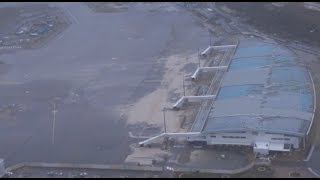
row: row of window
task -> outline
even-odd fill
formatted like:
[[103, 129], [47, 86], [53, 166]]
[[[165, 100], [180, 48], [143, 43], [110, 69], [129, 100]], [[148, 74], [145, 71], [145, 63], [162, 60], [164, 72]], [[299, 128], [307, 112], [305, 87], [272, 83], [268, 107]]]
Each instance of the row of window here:
[[[231, 138], [240, 139], [244, 139], [247, 137], [241, 136], [222, 136], [222, 138]], [[273, 140], [283, 140], [290, 141], [290, 138], [270, 138]], [[216, 138], [216, 136], [214, 135], [212, 135], [209, 137]]]
[[[244, 139], [247, 137], [241, 136], [222, 136], [222, 138], [233, 138], [240, 139]], [[209, 137], [215, 138], [217, 137], [213, 135]]]
[[289, 141], [291, 139], [289, 138], [270, 138], [273, 140], [285, 140]]

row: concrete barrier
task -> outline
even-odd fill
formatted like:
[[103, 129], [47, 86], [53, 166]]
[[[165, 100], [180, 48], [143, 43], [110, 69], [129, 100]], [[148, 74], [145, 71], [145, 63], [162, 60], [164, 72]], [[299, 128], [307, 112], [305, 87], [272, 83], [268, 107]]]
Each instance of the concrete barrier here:
[[[59, 163], [46, 163], [29, 162], [25, 163], [20, 163], [5, 169], [5, 172], [10, 172], [18, 169], [24, 167], [46, 168], [66, 168], [87, 169], [108, 170], [121, 170], [142, 171], [146, 171], [159, 172], [164, 171], [162, 167], [145, 166], [125, 165], [110, 165], [88, 164], [81, 164]], [[254, 161], [246, 166], [245, 167], [231, 170], [213, 169], [190, 168], [184, 168], [182, 167], [174, 168], [174, 172], [185, 173], [189, 173], [196, 172], [203, 173], [224, 174], [236, 174], [241, 173], [248, 170], [254, 166], [255, 165]]]

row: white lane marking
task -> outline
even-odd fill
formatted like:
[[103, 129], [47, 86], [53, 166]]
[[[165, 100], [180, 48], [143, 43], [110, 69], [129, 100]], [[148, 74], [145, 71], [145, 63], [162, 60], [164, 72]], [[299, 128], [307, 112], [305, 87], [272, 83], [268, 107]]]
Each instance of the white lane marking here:
[[80, 24], [79, 23], [78, 19], [74, 16], [68, 8], [64, 7], [65, 10], [70, 16], [76, 24]]
[[314, 150], [315, 146], [316, 145], [312, 145], [312, 146], [306, 159], [302, 161], [309, 161]]
[[308, 170], [313, 174], [318, 177], [320, 177], [320, 175], [315, 172], [309, 167]]

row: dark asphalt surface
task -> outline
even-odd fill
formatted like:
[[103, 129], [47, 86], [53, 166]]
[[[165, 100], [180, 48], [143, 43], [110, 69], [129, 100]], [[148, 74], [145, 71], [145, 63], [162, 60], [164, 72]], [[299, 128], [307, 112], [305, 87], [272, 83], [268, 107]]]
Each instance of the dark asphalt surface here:
[[[128, 136], [125, 121], [120, 120], [120, 113], [116, 110], [120, 105], [124, 105], [141, 97], [154, 89], [156, 85], [152, 85], [141, 83], [146, 78], [160, 79], [164, 68], [156, 63], [157, 59], [172, 54], [184, 53], [189, 51], [196, 52], [198, 48], [202, 49], [208, 46], [208, 33], [194, 21], [190, 14], [180, 9], [175, 9], [174, 4], [160, 3], [155, 3], [145, 6], [138, 4], [130, 7], [128, 11], [116, 13], [94, 13], [83, 3], [51, 3], [52, 5], [62, 7], [73, 23], [61, 34], [40, 49], [30, 50], [20, 50], [14, 53], [0, 55], [0, 61], [6, 64], [2, 66], [6, 71], [0, 75], [0, 107], [11, 105], [10, 110], [2, 110], [0, 120], [0, 158], [4, 158], [7, 166], [26, 161], [49, 162], [118, 164], [123, 162], [129, 152]], [[52, 144], [53, 114], [53, 107], [52, 102], [56, 98], [57, 107], [54, 144]], [[5, 3], [0, 6], [10, 6], [18, 3]], [[153, 72], [161, 72], [154, 76], [149, 75]], [[12, 104], [23, 107], [21, 111]]]
[[307, 163], [310, 168], [319, 175], [320, 175], [320, 145], [316, 145], [308, 163]]
[[[0, 68], [0, 158], [4, 158], [6, 166], [27, 161], [50, 162], [114, 164], [122, 163], [129, 151], [129, 140], [125, 121], [121, 120], [119, 112], [114, 110], [120, 105], [124, 105], [134, 101], [154, 90], [158, 84], [143, 83], [144, 80], [160, 80], [164, 70], [163, 65], [157, 62], [159, 58], [190, 51], [194, 53], [198, 48], [202, 49], [206, 48], [209, 42], [208, 31], [203, 28], [191, 17], [190, 13], [180, 9], [175, 9], [175, 5], [169, 6], [162, 6], [167, 3], [150, 3], [146, 6], [138, 4], [130, 7], [128, 11], [113, 13], [94, 13], [83, 3], [50, 3], [64, 9], [73, 24], [42, 48], [33, 50], [20, 50], [16, 53], [0, 54]], [[247, 19], [246, 23], [253, 24], [264, 32], [289, 39], [291, 38], [308, 42], [319, 45], [319, 30], [311, 34], [309, 30], [319, 23], [317, 11], [310, 17], [304, 11], [295, 16], [302, 14], [301, 18], [295, 18], [288, 13], [276, 10], [264, 9], [262, 4], [253, 3], [248, 6], [244, 4], [233, 4], [227, 6], [242, 10], [242, 16], [249, 16], [257, 19]], [[320, 149], [317, 145], [309, 163], [300, 162], [297, 166], [309, 166], [320, 175]], [[55, 131], [55, 143], [52, 145], [52, 102], [55, 97], [61, 98], [57, 101], [57, 107]], [[1, 3], [0, 7], [22, 5], [25, 3]], [[291, 163], [281, 163], [278, 165], [292, 166]], [[292, 6], [288, 11], [293, 12], [296, 7]], [[305, 22], [304, 18], [313, 19]], [[287, 21], [289, 26], [283, 26]]]
[[320, 29], [316, 28], [320, 26], [319, 16], [320, 18], [320, 11], [311, 10], [304, 7], [303, 2], [291, 2], [282, 7], [277, 7], [271, 4], [271, 2], [242, 2], [238, 3], [226, 2], [216, 3], [220, 5], [225, 5], [231, 9], [235, 11], [235, 16], [238, 16], [244, 22], [248, 24], [252, 25], [260, 31], [265, 33], [272, 34], [274, 37], [288, 39], [291, 41], [297, 40], [307, 44], [313, 45], [320, 46]]

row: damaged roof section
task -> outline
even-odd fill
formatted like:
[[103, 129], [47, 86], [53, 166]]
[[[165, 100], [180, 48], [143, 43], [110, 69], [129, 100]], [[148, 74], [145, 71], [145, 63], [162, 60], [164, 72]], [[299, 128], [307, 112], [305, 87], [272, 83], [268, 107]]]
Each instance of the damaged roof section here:
[[296, 57], [288, 50], [276, 44], [258, 41], [259, 40], [248, 40], [240, 43], [227, 72], [224, 77], [223, 81], [216, 99], [211, 109], [205, 125], [202, 132], [235, 132], [248, 130], [255, 131], [263, 131], [271, 133], [277, 133], [302, 136], [307, 133], [313, 119], [314, 103], [314, 96], [312, 78], [307, 70], [299, 66], [295, 60]]

